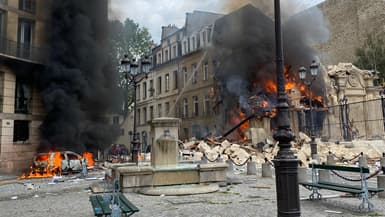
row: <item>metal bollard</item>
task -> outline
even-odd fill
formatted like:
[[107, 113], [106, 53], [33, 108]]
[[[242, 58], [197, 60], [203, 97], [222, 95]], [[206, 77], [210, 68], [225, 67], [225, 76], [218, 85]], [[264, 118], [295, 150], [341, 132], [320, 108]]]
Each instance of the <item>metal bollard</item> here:
[[247, 175], [255, 175], [257, 174], [256, 163], [257, 162], [252, 161], [251, 157], [250, 157], [248, 162], [247, 165]]
[[317, 154], [313, 154], [312, 156], [312, 160], [318, 162], [316, 163], [320, 163], [321, 159], [320, 161], [320, 156]]
[[[385, 175], [378, 175], [377, 178], [377, 186], [378, 188], [382, 188], [385, 189]], [[385, 192], [379, 192], [378, 195], [379, 198], [385, 198]]]
[[327, 160], [326, 164], [329, 165], [335, 165], [336, 164], [336, 160], [335, 160], [333, 155], [332, 152], [329, 151], [329, 154], [327, 156]]
[[385, 176], [385, 153], [384, 151], [382, 158], [380, 160], [380, 166], [382, 167], [382, 171]]
[[228, 165], [227, 170], [229, 172], [233, 172], [234, 170], [234, 166], [230, 159], [226, 161]]
[[219, 163], [223, 163], [224, 161], [224, 160], [220, 154], [219, 155], [217, 159], [218, 164]]
[[361, 156], [359, 158], [359, 165], [360, 167], [364, 167], [367, 168], [368, 166], [367, 162], [367, 158], [366, 155], [363, 154], [363, 152], [361, 152]]
[[268, 161], [266, 157], [265, 159], [265, 163], [262, 164], [262, 177], [267, 177], [271, 178], [272, 176], [272, 167], [270, 163]]

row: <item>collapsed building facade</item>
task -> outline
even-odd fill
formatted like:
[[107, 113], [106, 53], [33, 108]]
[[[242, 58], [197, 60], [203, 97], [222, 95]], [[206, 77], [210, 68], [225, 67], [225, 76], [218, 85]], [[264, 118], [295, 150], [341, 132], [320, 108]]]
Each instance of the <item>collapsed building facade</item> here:
[[[166, 29], [171, 29], [170, 38], [163, 34], [161, 44], [153, 50], [154, 67], [151, 75], [152, 81], [146, 80], [142, 82], [143, 95], [154, 97], [149, 100], [138, 99], [139, 131], [150, 131], [150, 122], [154, 117], [168, 116], [181, 118], [180, 139], [203, 138], [210, 135], [220, 136], [228, 130], [250, 115], [258, 117], [242, 125], [226, 138], [237, 140], [249, 139], [253, 136], [249, 128], [263, 128], [267, 137], [271, 136], [275, 126], [275, 98], [276, 92], [274, 64], [274, 39], [273, 20], [251, 5], [247, 5], [229, 14], [215, 17], [208, 23], [200, 27], [202, 31], [209, 25], [208, 44], [202, 43], [203, 33], [197, 32], [186, 36], [187, 25], [180, 29], [173, 26], [163, 27], [164, 33]], [[381, 101], [379, 93], [381, 88], [374, 86], [373, 81], [377, 79], [377, 75], [367, 70], [361, 70], [349, 63], [339, 64], [326, 61], [327, 51], [334, 48], [325, 49], [329, 39], [336, 37], [334, 31], [329, 34], [328, 29], [333, 23], [326, 25], [323, 14], [329, 15], [334, 13], [327, 11], [337, 2], [327, 1], [317, 7], [312, 8], [291, 17], [284, 24], [284, 43], [286, 86], [289, 98], [292, 127], [295, 133], [302, 131], [309, 133], [311, 125], [309, 108], [311, 103], [314, 115], [313, 121], [316, 136], [326, 140], [338, 141], [359, 138], [381, 138], [384, 133]], [[320, 63], [319, 72], [315, 83], [310, 89], [298, 78], [298, 67], [309, 66], [313, 59]], [[209, 79], [205, 79], [205, 68], [209, 69]], [[317, 52], [320, 48], [319, 44], [325, 44], [321, 53]], [[148, 138], [147, 142], [148, 146], [153, 142], [154, 138]], [[163, 94], [153, 95], [153, 89]], [[374, 100], [372, 104], [363, 104], [369, 100]], [[328, 67], [329, 62], [337, 65]], [[194, 38], [201, 43], [194, 44]], [[373, 113], [372, 106], [378, 107]], [[185, 19], [188, 24], [189, 13]], [[173, 91], [168, 90], [172, 85]], [[355, 102], [358, 106], [350, 105]], [[191, 58], [196, 59], [190, 63]]]

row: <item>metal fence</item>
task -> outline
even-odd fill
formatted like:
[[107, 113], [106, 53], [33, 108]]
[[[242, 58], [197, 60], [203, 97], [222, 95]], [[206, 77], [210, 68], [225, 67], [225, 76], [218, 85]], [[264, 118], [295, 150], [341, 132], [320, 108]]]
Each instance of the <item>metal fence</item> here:
[[324, 141], [350, 141], [354, 139], [379, 139], [384, 138], [385, 133], [384, 128], [385, 124], [384, 120], [385, 112], [385, 100], [382, 96], [382, 98], [359, 102], [349, 103], [347, 99], [340, 100], [339, 105], [322, 108], [316, 108], [312, 110], [313, 115], [310, 115], [310, 110], [295, 111], [297, 117], [294, 126], [298, 128], [294, 130], [305, 132], [309, 135], [313, 134], [317, 137], [319, 137]]
[[46, 59], [47, 55], [47, 49], [40, 48], [32, 46], [33, 45], [18, 42], [6, 39], [7, 38], [0, 37], [0, 53], [16, 57], [33, 61], [41, 63], [44, 63]]

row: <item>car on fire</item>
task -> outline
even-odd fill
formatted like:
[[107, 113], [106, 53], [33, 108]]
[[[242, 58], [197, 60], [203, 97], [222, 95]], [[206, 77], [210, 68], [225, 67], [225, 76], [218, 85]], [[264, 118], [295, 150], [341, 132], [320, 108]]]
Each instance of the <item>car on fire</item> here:
[[[62, 151], [58, 153], [60, 153], [61, 165], [61, 172], [77, 172], [82, 170], [82, 158], [83, 158], [80, 154], [70, 151]], [[46, 168], [49, 163], [51, 167], [53, 164], [49, 162], [54, 162], [54, 159], [57, 152], [51, 152], [47, 153], [39, 153], [34, 156], [33, 162], [34, 168]]]

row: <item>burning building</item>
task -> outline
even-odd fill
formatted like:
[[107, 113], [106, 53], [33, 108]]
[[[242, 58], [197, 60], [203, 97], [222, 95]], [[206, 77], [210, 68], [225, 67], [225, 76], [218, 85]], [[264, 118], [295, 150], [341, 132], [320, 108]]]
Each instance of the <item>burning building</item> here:
[[106, 114], [115, 103], [115, 96], [119, 96], [115, 90], [116, 78], [110, 67], [107, 56], [106, 42], [107, 8], [107, 0], [89, 1], [82, 1], [21, 0], [17, 1], [0, 1], [0, 23], [1, 39], [0, 43], [1, 109], [1, 127], [0, 172], [10, 172], [26, 168], [32, 161], [33, 157], [37, 151], [47, 153], [53, 150], [68, 150], [80, 152], [87, 150], [93, 151], [97, 148], [111, 143], [114, 135], [112, 130], [108, 125]]
[[[217, 20], [214, 27], [212, 56], [215, 57], [216, 64], [215, 74], [216, 88], [219, 100], [222, 105], [219, 107], [217, 124], [226, 128], [238, 123], [247, 116], [254, 115], [261, 119], [274, 117], [277, 91], [274, 58], [274, 24], [270, 17], [251, 5], [246, 6]], [[303, 18], [293, 16], [284, 23], [283, 32], [285, 63], [286, 90], [290, 96], [295, 97], [291, 99], [292, 107], [299, 106], [299, 102], [309, 102], [305, 99], [312, 96], [312, 101], [318, 100], [321, 107], [324, 96], [324, 84], [321, 73], [317, 83], [311, 91], [298, 79], [298, 68], [302, 65], [310, 64], [312, 60], [317, 60], [316, 52], [308, 43], [310, 36], [305, 34], [308, 30], [306, 25], [300, 25]], [[235, 131], [234, 139], [241, 139], [249, 126], [246, 123], [240, 127], [246, 129]], [[274, 119], [268, 127], [274, 128]], [[318, 21], [313, 19], [312, 25]]]
[[[252, 114], [257, 118], [243, 124], [228, 137], [235, 139], [246, 139], [249, 127], [265, 128], [268, 133], [275, 128], [276, 85], [274, 43], [274, 24], [269, 11], [265, 10], [261, 11], [256, 3], [255, 5], [246, 5], [228, 14], [215, 16], [195, 31], [188, 31], [193, 18], [203, 21], [208, 13], [200, 12], [187, 13], [185, 27], [179, 28], [172, 25], [163, 28], [161, 44], [154, 48], [152, 55], [154, 67], [148, 79], [144, 79], [140, 85], [140, 96], [138, 100], [138, 130], [143, 131], [150, 131], [150, 121], [156, 117], [166, 116], [177, 117], [182, 120], [180, 131], [181, 139], [200, 138], [210, 135], [219, 136]], [[349, 2], [326, 1], [318, 7], [313, 7], [290, 16], [286, 16], [283, 23], [283, 37], [286, 85], [290, 106], [290, 114], [294, 133], [308, 129], [310, 124], [310, 104], [314, 109], [318, 137], [327, 129], [320, 126], [327, 124], [328, 116], [327, 106], [332, 106], [329, 95], [328, 69], [324, 66], [323, 62], [336, 64], [335, 60], [331, 62], [326, 61], [327, 51], [336, 50], [335, 37], [342, 37], [338, 41], [338, 49], [345, 45], [342, 41], [345, 34], [337, 34], [341, 32], [356, 32], [361, 30], [355, 29], [344, 29], [342, 18], [336, 26], [333, 20], [327, 22], [327, 17], [342, 16], [346, 11], [340, 15], [332, 6], [341, 7]], [[313, 60], [321, 63], [316, 81], [310, 89], [299, 79], [298, 70], [300, 66], [309, 66]], [[282, 8], [283, 14], [287, 15], [292, 8]], [[338, 52], [338, 57], [343, 59], [345, 54], [350, 57], [352, 53], [344, 54]], [[273, 3], [270, 1], [242, 1], [260, 3]], [[328, 126], [327, 130], [338, 132]], [[337, 135], [329, 138], [340, 139]], [[366, 89], [365, 85], [358, 88]], [[364, 5], [363, 0], [359, 5]], [[237, 7], [240, 1], [236, 1]]]

